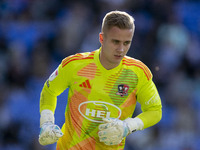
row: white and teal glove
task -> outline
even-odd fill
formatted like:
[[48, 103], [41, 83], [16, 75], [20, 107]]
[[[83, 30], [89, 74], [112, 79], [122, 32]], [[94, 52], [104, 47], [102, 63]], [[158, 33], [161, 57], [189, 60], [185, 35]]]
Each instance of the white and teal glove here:
[[142, 130], [144, 126], [142, 120], [138, 118], [129, 118], [123, 121], [115, 118], [103, 118], [104, 124], [99, 125], [99, 130], [98, 134], [100, 142], [102, 142], [107, 145], [116, 145], [120, 144], [125, 137], [133, 132], [137, 131], [138, 130]]
[[55, 125], [54, 122], [55, 119], [54, 118], [53, 112], [49, 110], [44, 110], [41, 112], [40, 123], [40, 129], [41, 127], [39, 138], [39, 143], [42, 145], [47, 145], [52, 144], [58, 141], [59, 138], [63, 136], [63, 134], [59, 127], [60, 126]]

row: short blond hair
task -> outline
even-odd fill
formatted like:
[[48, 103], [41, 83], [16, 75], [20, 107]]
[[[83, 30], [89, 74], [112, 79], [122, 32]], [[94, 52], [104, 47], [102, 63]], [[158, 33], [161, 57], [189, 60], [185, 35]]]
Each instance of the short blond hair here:
[[114, 26], [115, 26], [121, 29], [134, 29], [135, 25], [134, 22], [134, 18], [127, 13], [122, 11], [112, 11], [108, 13], [107, 13], [103, 19], [102, 26], [102, 32], [105, 32], [110, 29]]

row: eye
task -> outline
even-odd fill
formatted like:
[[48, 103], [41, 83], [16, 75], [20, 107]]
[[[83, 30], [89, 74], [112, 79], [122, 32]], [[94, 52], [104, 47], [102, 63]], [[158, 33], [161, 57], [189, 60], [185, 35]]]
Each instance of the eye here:
[[119, 44], [120, 41], [116, 40], [112, 40], [112, 41], [115, 45]]
[[130, 44], [132, 42], [128, 41], [125, 41], [127, 42], [124, 42], [125, 47], [126, 46]]

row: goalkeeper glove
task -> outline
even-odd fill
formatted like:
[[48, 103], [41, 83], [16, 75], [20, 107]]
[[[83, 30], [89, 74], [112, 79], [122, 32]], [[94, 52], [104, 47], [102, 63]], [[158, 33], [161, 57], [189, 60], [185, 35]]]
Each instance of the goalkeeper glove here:
[[142, 130], [144, 126], [142, 120], [138, 118], [129, 118], [123, 121], [118, 119], [112, 118], [105, 118], [102, 120], [106, 123], [99, 125], [99, 130], [98, 134], [100, 141], [100, 142], [104, 142], [107, 145], [116, 145], [120, 144], [123, 139], [128, 135], [137, 130]]
[[54, 118], [53, 112], [49, 110], [44, 110], [41, 112], [40, 125], [41, 128], [39, 138], [39, 142], [41, 145], [45, 145], [52, 144], [58, 141], [59, 138], [63, 136], [63, 134], [59, 127], [60, 126], [55, 125], [54, 122], [55, 119]]

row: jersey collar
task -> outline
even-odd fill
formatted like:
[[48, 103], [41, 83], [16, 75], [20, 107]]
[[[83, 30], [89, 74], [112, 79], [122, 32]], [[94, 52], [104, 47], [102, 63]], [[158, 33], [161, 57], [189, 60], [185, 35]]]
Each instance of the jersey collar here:
[[122, 65], [122, 60], [118, 66], [112, 69], [108, 70], [105, 68], [104, 67], [101, 63], [99, 58], [101, 50], [101, 46], [97, 51], [96, 49], [94, 56], [95, 62], [102, 72], [109, 73], [115, 73], [119, 71], [120, 69], [121, 71]]

